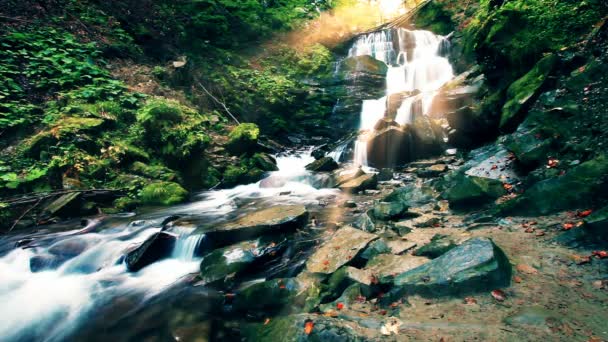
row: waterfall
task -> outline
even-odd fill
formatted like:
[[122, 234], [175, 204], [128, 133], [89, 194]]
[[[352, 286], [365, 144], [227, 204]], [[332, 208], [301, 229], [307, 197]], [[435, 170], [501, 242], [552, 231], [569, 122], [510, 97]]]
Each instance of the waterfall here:
[[181, 236], [176, 242], [172, 256], [177, 259], [186, 261], [195, 260], [195, 253], [202, 240], [204, 240], [205, 236], [204, 234], [199, 234], [195, 235]]
[[[452, 67], [446, 57], [450, 42], [442, 36], [427, 31], [396, 28], [372, 33], [360, 36], [355, 42], [349, 51], [349, 57], [368, 55], [387, 64], [388, 68], [386, 79], [386, 96], [375, 100], [364, 100], [360, 116], [360, 130], [367, 131], [373, 130], [378, 120], [384, 117], [387, 109], [386, 100], [392, 94], [406, 92], [419, 91], [419, 95], [414, 95], [404, 98], [398, 110], [395, 120], [399, 125], [411, 124], [417, 115], [427, 115], [433, 100], [439, 88], [454, 77]], [[355, 165], [367, 166], [367, 140], [370, 134], [364, 134], [359, 137], [355, 144], [355, 152], [354, 161]]]

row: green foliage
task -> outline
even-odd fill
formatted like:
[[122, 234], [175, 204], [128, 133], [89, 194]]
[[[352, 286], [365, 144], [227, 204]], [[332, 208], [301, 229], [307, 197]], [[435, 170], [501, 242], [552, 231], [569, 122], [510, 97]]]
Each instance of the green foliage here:
[[229, 137], [231, 143], [255, 143], [259, 136], [260, 131], [257, 125], [253, 123], [242, 123], [236, 127], [230, 132]]
[[188, 195], [188, 192], [178, 184], [173, 182], [156, 182], [146, 186], [141, 190], [140, 197], [143, 204], [156, 205], [171, 205], [180, 203], [186, 200]]
[[[0, 37], [0, 130], [39, 122], [44, 109], [44, 101], [55, 98], [63, 93], [67, 99], [98, 100], [120, 100], [125, 90], [121, 82], [109, 78], [109, 73], [99, 63], [99, 51], [94, 43], [83, 43], [78, 41], [69, 33], [49, 28], [40, 28], [29, 31], [14, 31]], [[133, 98], [124, 100], [133, 102]]]
[[[507, 1], [499, 7], [493, 7], [491, 0], [482, 0], [476, 17], [469, 25], [466, 30], [465, 40], [468, 44], [468, 51], [475, 51], [480, 62], [490, 71], [498, 67], [502, 70], [512, 70], [506, 75], [502, 74], [502, 80], [495, 80], [504, 84], [508, 84], [522, 75], [537, 61], [544, 52], [555, 51], [578, 42], [586, 33], [590, 32], [595, 24], [608, 13], [608, 9], [603, 5], [601, 0], [589, 0], [585, 1], [573, 0], [554, 1], [550, 0], [513, 0]], [[498, 73], [489, 72], [491, 78], [498, 77]]]

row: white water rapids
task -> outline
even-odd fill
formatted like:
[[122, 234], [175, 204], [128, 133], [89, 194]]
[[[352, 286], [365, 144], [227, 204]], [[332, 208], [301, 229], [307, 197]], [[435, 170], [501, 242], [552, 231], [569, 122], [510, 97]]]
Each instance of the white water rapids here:
[[[209, 191], [200, 194], [200, 200], [186, 205], [166, 209], [138, 217], [92, 222], [88, 228], [34, 235], [34, 241], [51, 241], [45, 245], [24, 249], [16, 247], [0, 258], [0, 304], [0, 341], [42, 340], [47, 341], [62, 341], [86, 321], [88, 315], [97, 307], [127, 295], [137, 295], [144, 299], [153, 296], [185, 275], [198, 271], [200, 259], [194, 256], [194, 252], [202, 236], [191, 236], [192, 229], [182, 228], [176, 232], [179, 236], [171, 258], [156, 262], [135, 273], [128, 272], [121, 258], [129, 247], [137, 246], [159, 230], [162, 220], [169, 215], [197, 215], [213, 222], [235, 212], [239, 201], [261, 201], [260, 205], [292, 203], [317, 203], [320, 198], [335, 195], [337, 190], [326, 188], [317, 189], [313, 185], [318, 182], [314, 175], [305, 170], [304, 166], [314, 160], [308, 150], [277, 158], [279, 171], [273, 172], [266, 179], [256, 183], [225, 190]], [[50, 256], [56, 252], [57, 246], [71, 241], [86, 247], [59, 266], [34, 273], [29, 266], [33, 259]]]
[[[444, 37], [428, 31], [416, 30], [412, 31], [402, 28], [379, 31], [359, 37], [349, 51], [349, 57], [368, 55], [387, 64], [388, 68], [386, 79], [386, 95], [378, 99], [364, 100], [362, 105], [359, 130], [364, 131], [373, 131], [375, 124], [384, 117], [387, 106], [387, 98], [392, 94], [418, 90], [420, 94], [405, 98], [397, 111], [396, 122], [400, 125], [410, 124], [416, 115], [426, 115], [439, 88], [454, 77], [452, 67], [447, 59], [439, 55], [442, 44], [446, 42]], [[356, 140], [354, 160], [355, 165], [367, 166], [367, 149], [369, 134], [364, 133]]]

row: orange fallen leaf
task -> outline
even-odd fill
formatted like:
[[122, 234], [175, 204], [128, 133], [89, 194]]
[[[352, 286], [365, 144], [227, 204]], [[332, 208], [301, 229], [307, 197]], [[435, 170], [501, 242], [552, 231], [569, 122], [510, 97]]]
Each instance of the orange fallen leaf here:
[[498, 301], [502, 302], [503, 301], [506, 299], [506, 295], [502, 290], [498, 289], [491, 291], [491, 293], [492, 297]]
[[583, 218], [589, 216], [593, 211], [590, 209], [586, 210], [576, 213], [579, 218]]
[[329, 261], [328, 260], [324, 260], [326, 261], [323, 261], [323, 265], [329, 265]]
[[581, 265], [586, 264], [591, 262], [591, 258], [590, 256], [586, 256], [574, 255], [572, 257], [574, 261], [577, 265]]
[[266, 318], [263, 324], [264, 325], [268, 325], [270, 323], [271, 319], [270, 318]]
[[340, 302], [339, 301], [336, 305], [337, 310], [342, 310], [344, 308], [344, 304]]
[[547, 168], [554, 168], [559, 164], [559, 160], [553, 158], [549, 158], [547, 162]]
[[518, 271], [525, 274], [538, 274], [538, 270], [535, 268], [529, 265], [525, 264], [519, 264], [515, 266], [517, 270]]
[[520, 283], [522, 282], [522, 278], [518, 276], [514, 276], [513, 279], [514, 282], [516, 283]]
[[286, 285], [282, 284], [278, 287], [281, 289], [285, 289], [286, 287]]
[[305, 322], [304, 331], [306, 335], [310, 335], [314, 327], [314, 322], [310, 320], [308, 320]]
[[568, 222], [562, 225], [563, 230], [569, 230], [575, 227], [574, 223]]
[[603, 250], [601, 251], [594, 251], [592, 252], [592, 256], [596, 256], [595, 257], [600, 259], [607, 258], [608, 256], [608, 252]]
[[503, 186], [503, 188], [507, 191], [511, 191], [513, 189], [513, 185], [512, 185], [508, 183], [504, 183]]
[[465, 297], [464, 300], [464, 304], [470, 305], [475, 304], [477, 304], [477, 300], [475, 298], [471, 297]]

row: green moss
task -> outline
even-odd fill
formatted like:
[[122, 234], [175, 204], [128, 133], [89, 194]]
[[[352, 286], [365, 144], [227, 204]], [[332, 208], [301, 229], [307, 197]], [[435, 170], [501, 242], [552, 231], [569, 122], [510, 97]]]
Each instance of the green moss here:
[[165, 166], [156, 164], [154, 165], [148, 165], [141, 162], [137, 161], [130, 166], [129, 170], [135, 174], [147, 177], [154, 180], [171, 181], [175, 181], [179, 179], [176, 172], [170, 169]]
[[509, 86], [507, 93], [507, 100], [502, 109], [502, 113], [499, 126], [502, 130], [515, 128], [522, 120], [522, 114], [530, 102], [535, 99], [549, 74], [553, 69], [558, 60], [557, 55], [551, 54], [541, 59], [529, 72]]
[[453, 31], [455, 27], [450, 14], [442, 5], [431, 1], [431, 2], [424, 6], [418, 13], [415, 18], [415, 27], [428, 30], [441, 35], [446, 35]]
[[230, 132], [229, 137], [228, 147], [233, 153], [238, 154], [246, 152], [250, 152], [256, 149], [257, 142], [260, 132], [259, 128], [256, 124], [252, 123], [242, 123], [236, 127]]
[[139, 198], [140, 198], [142, 204], [155, 205], [172, 205], [184, 202], [187, 198], [188, 192], [178, 184], [173, 182], [155, 182], [146, 186], [141, 190]]

